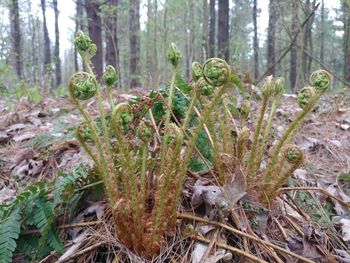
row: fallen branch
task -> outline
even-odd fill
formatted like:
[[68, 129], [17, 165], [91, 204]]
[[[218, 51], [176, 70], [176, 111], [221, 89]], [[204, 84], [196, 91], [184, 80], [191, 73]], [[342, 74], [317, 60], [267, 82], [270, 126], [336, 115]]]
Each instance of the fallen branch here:
[[[248, 258], [254, 261], [254, 262], [263, 263], [267, 263], [267, 261], [260, 259], [259, 258], [244, 251], [229, 245], [221, 243], [214, 241], [214, 244], [219, 247], [230, 251], [241, 256]], [[204, 243], [210, 244], [211, 240], [205, 238], [200, 236], [194, 236], [195, 239], [201, 242], [205, 242]]]
[[281, 252], [302, 260], [304, 262], [310, 263], [314, 263], [315, 262], [304, 257], [292, 252], [273, 244], [269, 242], [258, 238], [243, 232], [239, 230], [222, 223], [205, 219], [195, 216], [187, 214], [178, 213], [177, 216], [178, 218], [196, 221], [221, 227], [235, 234], [248, 238], [257, 242], [263, 244]]
[[336, 197], [329, 193], [325, 190], [319, 187], [287, 187], [283, 188], [280, 188], [279, 191], [280, 193], [288, 191], [301, 190], [306, 190], [318, 191], [325, 195], [326, 195], [331, 198], [337, 201], [341, 204], [345, 206], [346, 207], [350, 208], [350, 203], [348, 203]]

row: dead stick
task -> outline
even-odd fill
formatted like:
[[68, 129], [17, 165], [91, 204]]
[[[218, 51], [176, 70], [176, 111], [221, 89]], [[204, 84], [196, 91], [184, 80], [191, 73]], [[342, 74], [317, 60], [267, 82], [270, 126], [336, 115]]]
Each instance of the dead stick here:
[[337, 201], [346, 207], [350, 208], [350, 203], [348, 203], [336, 197], [329, 193], [325, 190], [319, 187], [284, 187], [279, 189], [278, 192], [282, 193], [282, 192], [298, 190], [308, 190], [319, 191], [325, 195], [326, 195], [331, 198]]
[[[96, 225], [100, 223], [100, 221], [92, 221], [88, 222], [74, 223], [71, 224], [61, 225], [56, 228], [60, 229], [73, 228], [83, 227], [92, 226]], [[26, 230], [21, 233], [21, 235], [26, 235], [39, 234], [40, 232], [39, 228], [34, 230]]]
[[207, 220], [199, 217], [187, 214], [178, 213], [176, 217], [189, 220], [192, 220], [202, 222], [208, 224], [215, 225], [223, 228], [229, 231], [238, 235], [243, 236], [255, 241], [273, 248], [281, 252], [302, 260], [304, 262], [310, 263], [314, 263], [315, 262], [304, 257], [292, 252], [273, 244], [269, 242], [258, 238], [234, 228], [222, 223], [214, 221]]
[[[237, 248], [221, 243], [215, 242], [215, 245], [219, 247], [223, 248], [232, 252], [239, 255], [243, 256], [252, 260], [255, 262], [262, 263], [267, 263], [267, 261], [260, 259], [257, 257]], [[204, 243], [210, 244], [211, 240], [205, 238], [200, 236], [194, 236], [194, 238], [201, 242], [205, 242]]]

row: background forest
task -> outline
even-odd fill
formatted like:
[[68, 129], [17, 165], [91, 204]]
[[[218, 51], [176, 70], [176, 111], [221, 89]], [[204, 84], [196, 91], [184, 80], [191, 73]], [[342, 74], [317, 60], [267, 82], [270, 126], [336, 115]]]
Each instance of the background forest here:
[[[286, 1], [260, 1], [254, 0], [234, 1], [222, 0], [218, 1], [172, 0], [104, 0], [75, 0], [73, 4], [68, 0], [43, 0], [39, 1], [17, 0], [1, 0], [0, 11], [4, 18], [0, 22], [1, 45], [0, 50], [0, 86], [2, 91], [13, 92], [18, 84], [18, 79], [25, 81], [26, 85], [38, 87], [53, 91], [60, 85], [65, 86], [72, 73], [83, 68], [73, 44], [59, 44], [63, 37], [72, 39], [78, 30], [89, 33], [98, 50], [93, 62], [97, 75], [101, 76], [104, 66], [110, 64], [115, 66], [119, 73], [120, 87], [156, 87], [167, 79], [169, 70], [166, 60], [166, 50], [171, 42], [175, 42], [183, 55], [181, 73], [186, 79], [190, 79], [190, 64], [194, 61], [203, 61], [208, 57], [218, 56], [225, 59], [244, 75], [246, 81], [258, 82], [268, 74], [283, 76], [286, 80], [287, 87], [294, 91], [306, 83], [307, 77], [313, 70], [321, 67], [327, 69], [335, 76], [336, 84], [342, 85], [350, 80], [350, 20], [349, 3], [345, 1], [324, 0], [320, 2], [314, 0]], [[75, 22], [75, 30], [68, 36], [60, 36], [60, 30], [65, 33], [69, 32], [61, 18], [67, 13], [76, 13], [71, 19]], [[267, 28], [260, 22], [269, 20]], [[54, 19], [47, 19], [48, 14], [54, 14]], [[76, 10], [64, 10], [75, 5]]]

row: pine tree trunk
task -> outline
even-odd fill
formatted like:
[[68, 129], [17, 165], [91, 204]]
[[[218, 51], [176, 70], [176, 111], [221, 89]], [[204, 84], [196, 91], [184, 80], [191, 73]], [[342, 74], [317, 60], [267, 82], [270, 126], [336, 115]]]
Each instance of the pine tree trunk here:
[[214, 0], [210, 0], [210, 5], [209, 10], [210, 14], [209, 15], [209, 57], [214, 57], [215, 55], [215, 41], [216, 23], [216, 12], [215, 7], [216, 1]]
[[89, 35], [92, 41], [96, 44], [97, 48], [97, 50], [96, 54], [92, 59], [92, 63], [94, 67], [95, 74], [96, 74], [98, 78], [102, 78], [103, 68], [103, 54], [102, 47], [103, 49], [102, 38], [102, 30], [101, 19], [98, 13], [99, 11], [99, 7], [100, 5], [97, 0], [86, 0], [85, 3], [86, 11], [88, 19], [88, 29]]
[[259, 77], [259, 57], [258, 53], [259, 49], [258, 39], [257, 22], [257, 0], [254, 0], [253, 9], [253, 21], [254, 35], [253, 40], [254, 58], [254, 80], [257, 81]]
[[201, 60], [203, 61], [207, 58], [208, 54], [208, 29], [209, 23], [208, 25], [209, 20], [208, 19], [209, 15], [208, 10], [208, 2], [207, 0], [203, 0], [203, 15], [202, 19], [203, 23], [202, 28], [202, 55]]
[[130, 88], [134, 88], [140, 86], [140, 79], [139, 81], [140, 75], [140, 0], [130, 0], [129, 19], [130, 42], [130, 77], [131, 79], [130, 84]]
[[60, 49], [59, 33], [58, 18], [59, 13], [57, 5], [57, 0], [53, 0], [53, 5], [55, 16], [55, 47], [54, 52], [55, 72], [55, 87], [58, 87], [61, 83], [61, 62], [59, 53]]
[[15, 71], [17, 75], [21, 80], [22, 76], [22, 41], [20, 25], [19, 16], [19, 11], [18, 0], [12, 0], [9, 4], [10, 21], [11, 29], [10, 31], [11, 35], [12, 49], [13, 63]]
[[[82, 22], [83, 18], [83, 4], [82, 0], [76, 0], [76, 9], [75, 28], [75, 36], [79, 30], [83, 30]], [[74, 61], [75, 71], [79, 71], [78, 56], [77, 50], [75, 46], [74, 47]], [[85, 33], [87, 33], [86, 31]]]
[[44, 88], [47, 89], [51, 86], [52, 80], [52, 76], [51, 75], [52, 71], [51, 58], [51, 47], [50, 40], [47, 27], [46, 16], [46, 2], [45, 0], [41, 0], [41, 4], [43, 19], [43, 28], [44, 48], [44, 76], [45, 74], [44, 81]]
[[343, 17], [344, 31], [343, 40], [344, 60], [344, 77], [349, 83], [350, 81], [350, 2], [348, 6], [347, 2], [342, 4], [343, 13]]
[[227, 61], [229, 61], [229, 1], [227, 0], [220, 0], [218, 6], [218, 57], [220, 57], [226, 60]]
[[118, 6], [118, 0], [108, 0], [108, 2], [107, 3], [112, 11], [108, 13], [108, 15], [105, 20], [106, 50], [105, 55], [105, 59], [106, 65], [110, 65], [114, 66], [117, 69], [118, 75], [120, 71], [119, 68], [119, 49], [117, 31], [117, 11], [116, 7]]
[[267, 68], [268, 68], [272, 67], [270, 71], [266, 74], [269, 75], [275, 75], [275, 53], [276, 33], [277, 13], [275, 0], [270, 0], [269, 5], [269, 21], [268, 26], [267, 47]]
[[325, 36], [324, 32], [325, 28], [325, 11], [324, 0], [322, 0], [321, 11], [321, 27], [320, 44], [320, 59], [321, 63], [324, 63], [324, 52]]
[[[292, 90], [295, 91], [296, 87], [297, 71], [297, 47], [294, 42], [290, 52], [291, 53], [290, 62], [290, 85]], [[293, 0], [292, 5], [292, 16], [291, 33], [293, 39], [295, 35], [296, 34], [298, 25], [298, 2]], [[297, 41], [297, 40], [298, 39], [294, 40]]]

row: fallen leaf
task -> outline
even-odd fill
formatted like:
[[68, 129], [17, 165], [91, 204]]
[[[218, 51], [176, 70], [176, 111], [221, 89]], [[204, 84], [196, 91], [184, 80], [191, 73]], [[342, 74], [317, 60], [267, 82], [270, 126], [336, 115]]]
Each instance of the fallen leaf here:
[[30, 131], [26, 131], [28, 132], [25, 132], [19, 135], [14, 136], [12, 139], [13, 140], [16, 142], [21, 142], [35, 137], [36, 135], [36, 133]]
[[350, 219], [343, 218], [338, 222], [341, 224], [342, 232], [342, 237], [345, 242], [346, 242], [350, 241]]

